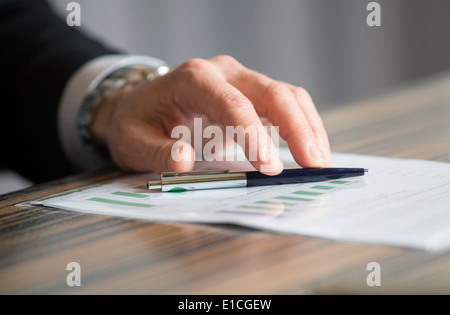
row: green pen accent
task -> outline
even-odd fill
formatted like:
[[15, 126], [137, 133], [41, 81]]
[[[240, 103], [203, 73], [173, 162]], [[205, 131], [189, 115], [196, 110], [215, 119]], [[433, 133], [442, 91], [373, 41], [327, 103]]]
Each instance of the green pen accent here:
[[98, 202], [112, 204], [126, 206], [138, 207], [145, 208], [149, 208], [154, 206], [155, 205], [130, 202], [121, 201], [109, 199], [94, 197], [87, 200]]
[[279, 196], [274, 198], [277, 199], [288, 200], [297, 201], [313, 201], [313, 199], [305, 198], [296, 197], [286, 196]]
[[171, 188], [171, 189], [167, 191], [170, 192], [179, 192], [177, 193], [187, 191], [187, 189], [182, 187], [173, 187], [175, 188]]
[[292, 193], [296, 194], [305, 195], [309, 195], [314, 196], [323, 195], [323, 193], [319, 192], [303, 191], [296, 191]]
[[328, 183], [339, 184], [344, 184], [349, 182], [350, 181], [338, 180], [333, 180], [335, 181], [331, 181]]
[[146, 198], [147, 196], [148, 195], [134, 193], [124, 192], [118, 191], [111, 194], [116, 195], [117, 195], [129, 197], [140, 198]]
[[137, 186], [134, 188], [139, 189], [148, 190], [147, 186]]
[[318, 185], [316, 186], [310, 187], [314, 189], [327, 190], [333, 189], [336, 187], [330, 186]]

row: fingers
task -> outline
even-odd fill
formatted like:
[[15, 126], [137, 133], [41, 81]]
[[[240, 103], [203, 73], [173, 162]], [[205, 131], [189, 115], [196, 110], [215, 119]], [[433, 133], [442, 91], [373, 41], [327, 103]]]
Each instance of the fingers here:
[[297, 87], [289, 85], [293, 93], [296, 98], [298, 103], [302, 109], [307, 119], [316, 138], [320, 151], [321, 151], [326, 162], [327, 167], [332, 167], [331, 153], [329, 141], [328, 136], [326, 131], [322, 120], [318, 113], [316, 108], [311, 97], [307, 91], [302, 88]]
[[330, 149], [327, 135], [321, 119], [310, 96], [304, 89], [292, 86], [285, 83], [273, 80], [264, 75], [248, 69], [243, 66], [236, 61], [230, 61], [229, 57], [218, 57], [213, 60], [224, 73], [228, 81], [250, 99], [259, 115], [266, 115], [272, 122], [275, 126], [279, 126], [280, 135], [286, 140], [294, 157], [299, 164], [305, 167], [318, 167], [331, 166]]
[[138, 119], [130, 119], [117, 124], [109, 138], [108, 145], [112, 157], [115, 163], [123, 169], [137, 171], [153, 171], [158, 172], [173, 171], [177, 172], [184, 171], [189, 171], [194, 168], [195, 154], [191, 145], [180, 140], [168, 138], [161, 129], [156, 128]]
[[227, 130], [243, 148], [247, 158], [252, 165], [261, 172], [271, 175], [277, 174], [282, 171], [283, 166], [278, 156], [272, 141], [262, 123], [251, 101], [235, 87], [227, 82], [222, 73], [209, 62], [204, 60], [192, 60], [179, 68], [174, 74], [174, 100], [180, 106], [187, 106], [192, 111], [205, 114], [210, 120], [225, 126]]
[[188, 171], [193, 169], [195, 161], [195, 152], [191, 145], [184, 141], [169, 138], [171, 130], [184, 119], [196, 115], [204, 115], [212, 122], [225, 126], [228, 135], [241, 145], [247, 158], [256, 169], [269, 175], [275, 175], [282, 171], [283, 167], [274, 145], [260, 116], [268, 117], [272, 124], [279, 127], [280, 135], [286, 140], [297, 163], [305, 167], [321, 167], [331, 165], [329, 144], [326, 132], [312, 100], [308, 93], [303, 89], [273, 80], [268, 77], [246, 68], [230, 57], [220, 56], [210, 60], [192, 59], [151, 84], [145, 85], [144, 92], [135, 90], [126, 98], [122, 98], [113, 111], [115, 115], [106, 115], [108, 133], [98, 133], [107, 135], [107, 145], [116, 164], [125, 169], [137, 171]]

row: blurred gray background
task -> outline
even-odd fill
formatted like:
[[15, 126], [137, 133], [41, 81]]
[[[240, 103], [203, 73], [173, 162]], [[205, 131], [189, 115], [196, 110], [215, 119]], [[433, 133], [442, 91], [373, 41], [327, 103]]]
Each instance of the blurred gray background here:
[[[305, 87], [311, 94], [319, 110], [347, 101], [366, 97], [427, 75], [450, 68], [450, 0], [377, 0], [381, 7], [381, 27], [369, 27], [366, 23], [368, 0], [126, 0], [77, 0], [81, 7], [81, 29], [103, 41], [127, 52], [149, 55], [163, 59], [175, 66], [192, 57], [210, 58], [218, 54], [230, 54], [246, 66], [264, 73], [274, 78]], [[64, 19], [68, 13], [66, 7], [70, 0], [50, 0]]]

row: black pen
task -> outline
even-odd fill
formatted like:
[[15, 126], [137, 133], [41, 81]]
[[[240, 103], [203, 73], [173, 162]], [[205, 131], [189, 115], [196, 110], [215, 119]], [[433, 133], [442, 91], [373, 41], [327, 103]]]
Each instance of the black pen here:
[[298, 169], [285, 169], [280, 174], [272, 176], [263, 174], [257, 171], [245, 172], [230, 172], [227, 170], [209, 170], [186, 172], [162, 172], [160, 181], [150, 181], [146, 184], [148, 189], [160, 189], [165, 192], [173, 192], [191, 190], [244, 187], [301, 183], [324, 181], [348, 177], [361, 176], [368, 172], [368, 169], [360, 168], [302, 168]]

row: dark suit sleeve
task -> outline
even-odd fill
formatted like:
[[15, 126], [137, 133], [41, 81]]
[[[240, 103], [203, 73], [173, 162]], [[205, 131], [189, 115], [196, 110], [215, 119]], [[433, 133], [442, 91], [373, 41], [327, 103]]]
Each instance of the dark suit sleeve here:
[[88, 61], [99, 56], [115, 52], [86, 37], [74, 27], [69, 27], [66, 22], [57, 17], [45, 1], [37, 0], [0, 0], [0, 41], [1, 45], [0, 56], [0, 86], [1, 96], [0, 100], [1, 148], [0, 167], [11, 168], [37, 183], [61, 177], [72, 173], [73, 171], [60, 146], [57, 131], [57, 109], [65, 85], [72, 74]]

